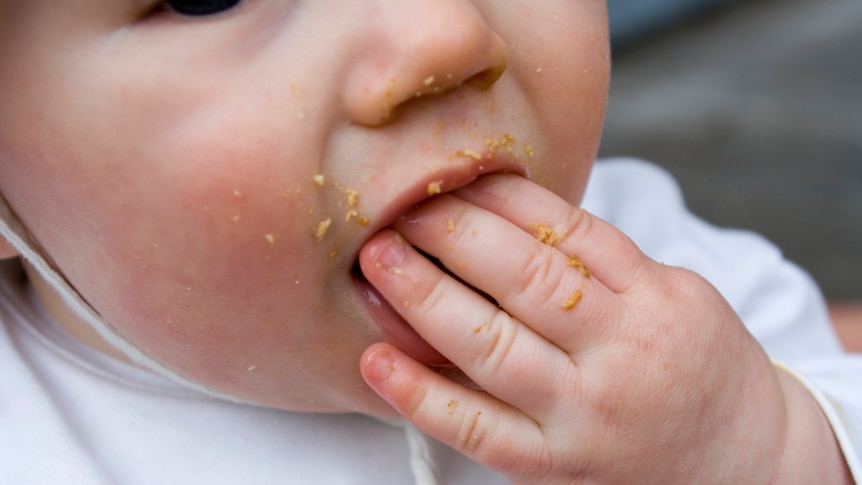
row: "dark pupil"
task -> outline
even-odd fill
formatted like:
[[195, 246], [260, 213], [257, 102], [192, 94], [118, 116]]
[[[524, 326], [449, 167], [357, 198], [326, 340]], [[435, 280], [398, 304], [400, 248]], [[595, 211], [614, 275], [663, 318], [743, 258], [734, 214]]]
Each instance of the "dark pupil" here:
[[231, 8], [237, 5], [242, 0], [168, 0], [167, 3], [173, 10], [180, 14], [200, 16], [215, 14]]

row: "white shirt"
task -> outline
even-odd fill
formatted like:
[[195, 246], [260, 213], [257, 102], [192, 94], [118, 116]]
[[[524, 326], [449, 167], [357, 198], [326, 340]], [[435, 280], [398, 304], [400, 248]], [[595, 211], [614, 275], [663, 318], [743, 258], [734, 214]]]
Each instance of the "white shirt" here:
[[[483, 484], [506, 483], [505, 479], [431, 440], [423, 439], [415, 429], [400, 422], [386, 423], [366, 416], [289, 413], [228, 402], [159, 375], [109, 358], [72, 339], [45, 314], [23, 277], [18, 262], [0, 263], [0, 484], [176, 484], [199, 483], [222, 484], [384, 484], [435, 483], [426, 470], [433, 469], [438, 481], [445, 484]], [[759, 237], [748, 232], [716, 229], [686, 212], [678, 188], [667, 174], [651, 165], [629, 159], [599, 162], [593, 174], [582, 206], [620, 228], [654, 259], [694, 270], [710, 280], [729, 301], [773, 358], [789, 366], [814, 394], [832, 424], [856, 480], [861, 482], [859, 449], [862, 442], [862, 357], [843, 353], [831, 327], [821, 295], [808, 276], [781, 258], [779, 251]], [[8, 236], [12, 229], [0, 222], [0, 232]]]

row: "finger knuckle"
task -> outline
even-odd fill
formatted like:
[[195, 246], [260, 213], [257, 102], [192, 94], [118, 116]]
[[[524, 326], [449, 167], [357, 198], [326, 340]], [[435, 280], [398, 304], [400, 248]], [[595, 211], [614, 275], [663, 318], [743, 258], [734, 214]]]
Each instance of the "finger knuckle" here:
[[479, 347], [483, 352], [478, 356], [483, 365], [485, 372], [489, 374], [498, 374], [513, 351], [514, 346], [517, 340], [519, 326], [513, 324], [512, 318], [509, 314], [502, 310], [497, 310], [489, 325], [488, 331], [483, 333], [485, 339]]
[[555, 261], [553, 249], [543, 247], [541, 251], [534, 251], [526, 255], [521, 272], [520, 284], [515, 286], [517, 294], [527, 296], [537, 294], [545, 294], [559, 287], [562, 279], [559, 262]]
[[592, 230], [593, 224], [593, 220], [584, 209], [572, 206], [567, 208], [562, 217], [561, 226], [567, 228], [567, 232], [563, 236], [564, 240], [570, 237], [578, 237], [579, 234], [587, 234]]
[[[441, 275], [436, 277], [427, 277], [417, 287], [413, 297], [417, 310], [423, 313], [430, 314], [435, 314], [436, 308], [445, 309], [449, 306], [446, 304], [447, 286], [446, 276]], [[409, 305], [409, 301], [405, 301], [404, 305]]]
[[484, 424], [481, 410], [472, 413], [462, 415], [455, 440], [455, 447], [461, 452], [469, 456], [475, 456], [488, 453], [485, 446], [488, 429]]

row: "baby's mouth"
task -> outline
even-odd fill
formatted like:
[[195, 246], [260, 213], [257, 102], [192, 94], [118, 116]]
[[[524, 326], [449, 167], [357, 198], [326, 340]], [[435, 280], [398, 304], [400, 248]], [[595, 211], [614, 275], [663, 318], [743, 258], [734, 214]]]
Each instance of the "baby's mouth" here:
[[[357, 259], [352, 268], [352, 275], [355, 283], [359, 288], [376, 324], [381, 331], [386, 341], [394, 345], [418, 361], [433, 367], [453, 367], [452, 363], [418, 334], [409, 324], [389, 303], [365, 277]], [[452, 272], [438, 259], [417, 248], [414, 248], [442, 271], [496, 306], [498, 304], [491, 296], [471, 285]]]
[[382, 333], [383, 339], [395, 346], [418, 361], [426, 365], [440, 367], [447, 367], [452, 365], [450, 361], [434, 348], [417, 333], [364, 276], [357, 260], [353, 265], [352, 274], [354, 282], [360, 291], [374, 322]]

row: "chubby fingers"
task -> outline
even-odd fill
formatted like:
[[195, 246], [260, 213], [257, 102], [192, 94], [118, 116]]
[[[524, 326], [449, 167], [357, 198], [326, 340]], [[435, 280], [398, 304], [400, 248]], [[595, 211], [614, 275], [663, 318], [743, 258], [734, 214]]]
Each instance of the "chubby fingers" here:
[[641, 252], [629, 238], [611, 225], [581, 209], [573, 206], [552, 192], [520, 176], [509, 174], [502, 174], [482, 177], [471, 184], [454, 191], [454, 195], [472, 204], [499, 215], [522, 229], [542, 237], [550, 245], [570, 256], [580, 259], [588, 270], [608, 288], [617, 293], [623, 293], [632, 289], [645, 280], [653, 262]]
[[510, 315], [573, 357], [586, 347], [599, 344], [613, 332], [621, 304], [618, 295], [606, 287], [591, 271], [578, 252], [567, 254], [558, 247], [547, 223], [525, 223], [524, 228], [502, 216], [455, 196], [444, 195], [414, 210], [396, 223], [395, 228], [413, 245], [436, 258], [451, 272], [471, 286], [488, 295]]
[[462, 386], [418, 363], [390, 344], [380, 343], [367, 348], [360, 360], [360, 370], [367, 383], [409, 421], [436, 439], [478, 462], [501, 472], [513, 472], [548, 456], [542, 429], [536, 422], [516, 409], [487, 393]]
[[441, 270], [393, 231], [382, 231], [366, 244], [360, 255], [360, 263], [364, 275], [422, 337], [484, 389], [498, 398], [532, 415], [544, 414], [560, 390], [550, 379], [559, 379], [564, 382], [578, 382], [577, 370], [570, 356], [545, 338], [457, 279]]

